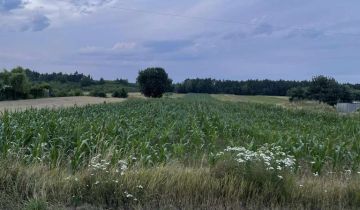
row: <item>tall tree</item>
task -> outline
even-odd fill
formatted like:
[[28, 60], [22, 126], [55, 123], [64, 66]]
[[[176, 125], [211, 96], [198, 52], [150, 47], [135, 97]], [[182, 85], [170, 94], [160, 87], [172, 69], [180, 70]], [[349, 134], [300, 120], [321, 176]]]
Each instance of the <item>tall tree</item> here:
[[139, 72], [139, 74], [137, 78], [137, 83], [138, 83], [140, 87], [140, 91], [147, 97], [156, 97], [154, 98], [162, 97], [163, 93], [164, 93], [171, 87], [172, 81], [168, 76], [167, 72], [162, 68], [157, 67], [155, 68], [148, 68]]
[[328, 104], [330, 105], [334, 105], [338, 103], [341, 99], [342, 92], [341, 89], [341, 85], [333, 78], [320, 75], [321, 76], [314, 77], [311, 82], [308, 90], [309, 96], [312, 99], [318, 100], [319, 102], [323, 102]]

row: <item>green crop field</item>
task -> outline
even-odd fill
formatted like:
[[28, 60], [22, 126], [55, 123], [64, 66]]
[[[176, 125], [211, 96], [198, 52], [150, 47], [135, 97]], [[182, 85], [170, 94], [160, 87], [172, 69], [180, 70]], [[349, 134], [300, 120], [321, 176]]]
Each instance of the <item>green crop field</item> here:
[[130, 209], [153, 208], [161, 209], [196, 208], [207, 208], [243, 207], [247, 209], [258, 208], [360, 208], [360, 176], [358, 172], [360, 164], [360, 115], [345, 116], [332, 112], [290, 109], [275, 105], [277, 101], [286, 103], [284, 98], [266, 98], [264, 103], [248, 103], [235, 100], [221, 100], [230, 96], [190, 95], [160, 99], [132, 99], [119, 103], [94, 105], [82, 107], [55, 109], [31, 109], [21, 112], [3, 112], [0, 121], [0, 150], [2, 170], [0, 172], [0, 208], [28, 208], [42, 204], [51, 208], [66, 209], [75, 207], [113, 209]]

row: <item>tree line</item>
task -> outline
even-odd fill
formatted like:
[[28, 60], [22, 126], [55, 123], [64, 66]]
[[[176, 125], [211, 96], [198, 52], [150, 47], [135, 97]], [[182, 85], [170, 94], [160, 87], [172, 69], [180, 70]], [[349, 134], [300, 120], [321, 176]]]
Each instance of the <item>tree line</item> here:
[[286, 96], [287, 92], [290, 88], [297, 87], [305, 87], [309, 85], [309, 81], [292, 81], [280, 80], [276, 81], [270, 80], [248, 80], [244, 81], [222, 80], [217, 80], [209, 78], [205, 79], [187, 79], [181, 83], [175, 84], [175, 91], [178, 93], [197, 93], [220, 94], [224, 94], [247, 95], [263, 95], [282, 96]]
[[86, 91], [96, 96], [100, 95], [106, 97], [106, 93], [112, 93], [116, 97], [126, 97], [129, 89], [135, 91], [137, 88], [135, 84], [131, 84], [125, 79], [116, 79], [112, 81], [107, 81], [102, 78], [99, 80], [94, 80], [91, 76], [76, 72], [68, 74], [60, 72], [58, 73], [41, 73], [20, 67], [17, 67], [10, 70], [3, 69], [0, 73], [0, 100], [10, 100], [27, 99], [49, 97], [82, 96]]
[[94, 80], [90, 75], [86, 75], [77, 72], [69, 74], [63, 73], [42, 73], [18, 67], [9, 71], [5, 70], [0, 73], [0, 100], [11, 100], [42, 97], [82, 95], [84, 91], [90, 92], [90, 95], [104, 97], [109, 93], [116, 97], [123, 97], [127, 96], [127, 92], [126, 88], [139, 89], [146, 97], [161, 97], [165, 92], [188, 93], [226, 94], [245, 95], [289, 96], [289, 101], [295, 101], [307, 99], [315, 100], [333, 105], [339, 102], [351, 102], [355, 100], [360, 100], [360, 84], [340, 84], [334, 78], [323, 76], [314, 77], [311, 81], [263, 80], [248, 80], [244, 81], [224, 80], [218, 80], [209, 78], [203, 79], [187, 79], [181, 83], [173, 84], [166, 71], [162, 68], [157, 67], [153, 68], [148, 68], [139, 72], [136, 84], [131, 84], [126, 79], [105, 80], [102, 78], [99, 80]]
[[221, 80], [217, 80], [209, 78], [205, 79], [187, 79], [181, 83], [175, 84], [175, 91], [178, 93], [197, 93], [220, 94], [251, 95], [282, 96], [289, 96], [291, 101], [305, 100], [306, 99], [319, 101], [330, 105], [334, 105], [339, 102], [351, 102], [355, 100], [360, 100], [360, 84], [339, 84], [334, 78], [323, 76], [316, 76], [310, 81], [305, 81], [267, 80], [249, 80], [243, 81]]

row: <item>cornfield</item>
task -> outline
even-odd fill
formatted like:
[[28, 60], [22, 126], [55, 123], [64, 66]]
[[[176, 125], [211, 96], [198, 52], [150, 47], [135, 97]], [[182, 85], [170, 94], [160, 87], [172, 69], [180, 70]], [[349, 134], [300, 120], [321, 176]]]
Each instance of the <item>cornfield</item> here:
[[52, 168], [67, 166], [75, 170], [88, 166], [92, 158], [99, 156], [110, 161], [110, 164], [115, 164], [120, 160], [124, 160], [131, 166], [143, 166], [150, 167], [176, 161], [187, 166], [196, 166], [213, 163], [215, 154], [229, 147], [243, 147], [255, 150], [266, 143], [280, 146], [288, 154], [294, 156], [298, 164], [307, 164], [313, 172], [320, 172], [325, 169], [334, 170], [356, 170], [360, 162], [360, 116], [344, 116], [329, 112], [316, 112], [286, 109], [272, 105], [268, 105], [244, 103], [220, 102], [206, 95], [188, 95], [178, 99], [155, 99], [145, 100], [137, 99], [115, 104], [105, 104], [52, 110], [48, 109], [31, 109], [21, 112], [3, 112], [0, 121], [0, 153], [3, 159], [10, 158], [20, 160], [27, 164], [40, 162]]

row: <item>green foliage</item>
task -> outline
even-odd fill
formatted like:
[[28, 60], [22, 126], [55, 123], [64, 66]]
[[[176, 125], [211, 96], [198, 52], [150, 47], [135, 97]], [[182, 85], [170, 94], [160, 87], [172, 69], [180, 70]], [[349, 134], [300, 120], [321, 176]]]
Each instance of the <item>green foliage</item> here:
[[70, 92], [68, 95], [69, 96], [84, 96], [84, 94], [82, 90], [80, 89], [75, 89], [71, 91]]
[[203, 79], [196, 78], [198, 79], [187, 79], [183, 82], [175, 85], [175, 91], [179, 93], [204, 93], [215, 94], [222, 93], [226, 94], [247, 95], [260, 95], [281, 96], [285, 96], [290, 88], [297, 87], [305, 87], [309, 85], [309, 81], [290, 81], [280, 80], [276, 81], [268, 80], [248, 80], [244, 81], [222, 80], [217, 80], [209, 78]]
[[107, 96], [108, 95], [104, 92], [100, 90], [94, 90], [90, 92], [90, 96], [99, 97], [101, 97], [106, 98]]
[[160, 97], [171, 87], [172, 81], [172, 80], [168, 78], [168, 75], [163, 68], [147, 68], [147, 69], [140, 71], [138, 76], [137, 79], [137, 83], [138, 83], [140, 87], [140, 91], [147, 97], [159, 98]]
[[32, 199], [28, 201], [25, 206], [24, 210], [47, 210], [48, 208], [47, 209], [47, 204], [44, 200], [40, 199]]
[[338, 103], [338, 102], [341, 98], [341, 87], [335, 79], [333, 78], [322, 76], [318, 76], [313, 78], [308, 90], [309, 97], [312, 99], [317, 100], [321, 102], [326, 103], [330, 105], [334, 105]]
[[81, 87], [86, 87], [92, 85], [94, 83], [93, 79], [89, 76], [81, 78], [80, 83]]
[[28, 95], [30, 91], [30, 84], [26, 75], [23, 69], [19, 67], [14, 69], [10, 72], [6, 71], [6, 70], [0, 73], [0, 81], [2, 86], [0, 92], [0, 99], [3, 100], [12, 100], [23, 99], [28, 98]]
[[308, 94], [307, 91], [307, 89], [303, 87], [296, 87], [289, 89], [287, 93], [287, 96], [289, 96], [289, 100], [292, 102], [293, 101], [298, 101], [306, 99]]
[[100, 78], [99, 82], [97, 83], [101, 85], [105, 84], [105, 80], [102, 78]]
[[121, 98], [127, 98], [128, 96], [128, 95], [127, 91], [123, 88], [119, 91], [117, 90], [112, 93], [112, 97]]

